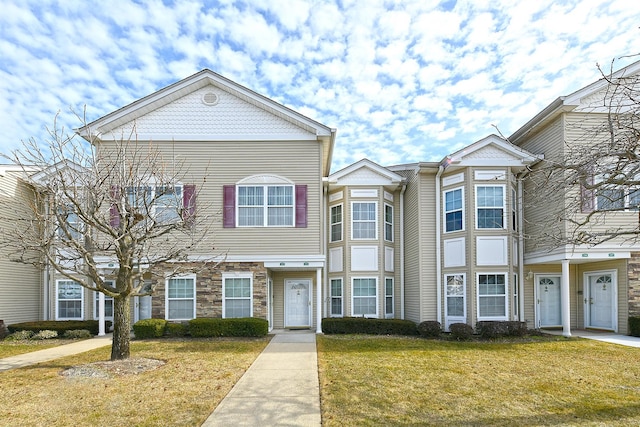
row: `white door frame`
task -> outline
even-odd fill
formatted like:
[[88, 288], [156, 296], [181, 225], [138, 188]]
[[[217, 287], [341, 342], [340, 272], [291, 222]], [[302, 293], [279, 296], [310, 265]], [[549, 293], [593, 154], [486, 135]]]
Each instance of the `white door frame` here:
[[558, 281], [558, 304], [560, 307], [560, 323], [556, 325], [545, 325], [544, 327], [562, 327], [562, 304], [561, 297], [562, 275], [559, 271], [558, 273], [550, 273], [534, 274], [534, 290], [535, 312], [535, 324], [537, 328], [543, 327], [541, 324], [541, 316], [539, 298], [540, 298], [539, 291], [540, 280], [544, 278], [556, 278]]
[[[313, 308], [313, 280], [306, 278], [308, 279], [286, 279], [284, 283], [284, 327], [308, 327], [310, 328], [313, 324], [312, 319], [313, 311], [312, 306]], [[308, 285], [308, 314], [307, 325], [288, 325], [287, 323], [288, 291], [288, 282], [306, 282]]]
[[[588, 271], [583, 273], [584, 295], [584, 322], [585, 328], [592, 328], [610, 330], [614, 332], [618, 332], [618, 291], [617, 270]], [[591, 302], [591, 285], [590, 278], [599, 275], [611, 275], [611, 281], [612, 285], [611, 294], [611, 320], [612, 328], [606, 328], [591, 326], [590, 310]]]

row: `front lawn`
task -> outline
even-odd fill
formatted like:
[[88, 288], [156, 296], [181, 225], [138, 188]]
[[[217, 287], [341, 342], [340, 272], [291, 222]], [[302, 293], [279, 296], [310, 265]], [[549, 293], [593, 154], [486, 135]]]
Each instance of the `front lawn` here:
[[323, 426], [359, 425], [514, 425], [640, 425], [640, 349], [587, 340], [558, 338], [528, 342], [452, 342], [403, 337], [317, 336]]
[[167, 363], [159, 368], [135, 375], [115, 376], [111, 378], [87, 377], [67, 377], [60, 375], [64, 369], [98, 361], [108, 361], [110, 354], [109, 346], [84, 353], [32, 366], [0, 372], [0, 388], [2, 395], [0, 402], [0, 425], [20, 425], [81, 426], [116, 425], [155, 426], [160, 425], [183, 426], [201, 425], [268, 343], [268, 338], [248, 339], [199, 339], [148, 341], [132, 342], [131, 351], [133, 358], [159, 359]]
[[49, 339], [51, 340], [33, 340], [11, 341], [0, 340], [0, 359], [21, 354], [40, 350], [70, 343], [78, 340]]

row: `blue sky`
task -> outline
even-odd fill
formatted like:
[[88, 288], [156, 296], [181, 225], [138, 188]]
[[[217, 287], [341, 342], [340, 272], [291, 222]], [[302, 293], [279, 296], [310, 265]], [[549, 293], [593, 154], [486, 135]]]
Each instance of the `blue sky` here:
[[80, 0], [50, 1], [0, 0], [0, 151], [7, 153], [28, 138], [44, 139], [57, 111], [61, 111], [60, 122], [70, 129], [80, 124], [69, 112], [70, 107], [81, 113], [86, 105], [87, 119], [93, 120], [202, 69], [210, 69], [329, 126], [338, 128], [333, 171], [365, 157], [384, 165], [437, 160], [496, 131], [493, 124], [508, 136], [558, 96], [565, 95], [599, 78], [596, 65], [619, 68], [639, 58], [624, 57], [640, 53], [640, 1], [571, 0], [567, 1], [525, 0], [409, 1], [347, 0], [327, 1], [267, 0], [198, 2], [126, 1], [99, 2]]

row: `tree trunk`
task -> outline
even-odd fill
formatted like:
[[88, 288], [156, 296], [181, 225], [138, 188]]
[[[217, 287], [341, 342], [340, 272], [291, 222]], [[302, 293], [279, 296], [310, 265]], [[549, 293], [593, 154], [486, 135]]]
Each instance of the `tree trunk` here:
[[131, 305], [129, 296], [119, 296], [114, 298], [113, 304], [114, 324], [114, 329], [111, 356], [111, 360], [129, 359], [130, 355], [131, 323]]

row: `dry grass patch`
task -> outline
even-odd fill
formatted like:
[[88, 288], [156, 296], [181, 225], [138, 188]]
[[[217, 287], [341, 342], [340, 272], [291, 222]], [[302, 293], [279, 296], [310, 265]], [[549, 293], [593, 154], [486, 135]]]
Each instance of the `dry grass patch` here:
[[399, 337], [317, 336], [323, 425], [514, 425], [640, 425], [640, 365], [636, 362], [640, 353], [638, 349], [586, 340], [558, 338], [528, 342], [483, 342], [465, 343], [436, 341]]
[[6, 341], [0, 340], [0, 359], [8, 357], [31, 352], [54, 347], [61, 345], [68, 344], [77, 340], [50, 339], [52, 340], [35, 340], [13, 341]]
[[105, 347], [81, 354], [41, 364], [0, 373], [0, 388], [4, 397], [0, 400], [0, 425], [9, 420], [11, 425], [77, 426], [81, 425], [102, 426], [125, 425], [148, 426], [166, 425], [177, 426], [189, 426], [200, 425], [219, 403], [268, 343], [269, 338], [257, 339], [210, 339], [143, 341], [132, 343], [132, 358], [163, 360], [163, 365], [141, 373], [130, 372], [126, 375], [118, 374], [105, 379], [98, 376], [62, 376], [62, 372], [67, 369], [109, 359], [110, 347]]

